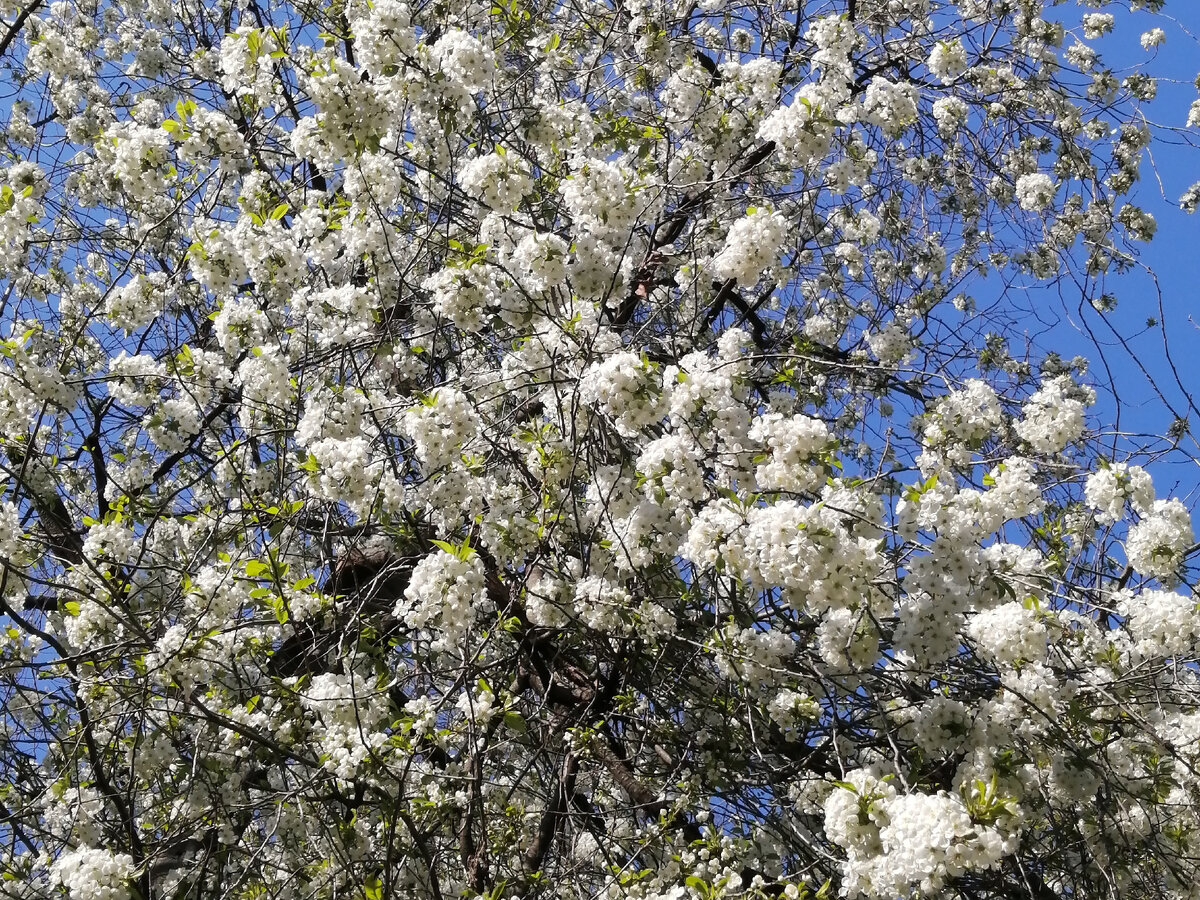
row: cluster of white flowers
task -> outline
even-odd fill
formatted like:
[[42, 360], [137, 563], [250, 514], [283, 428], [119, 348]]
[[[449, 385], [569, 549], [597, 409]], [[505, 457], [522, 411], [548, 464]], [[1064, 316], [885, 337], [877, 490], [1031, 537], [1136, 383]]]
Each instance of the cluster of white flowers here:
[[465, 193], [493, 210], [510, 211], [514, 209], [531, 187], [532, 181], [527, 163], [511, 152], [505, 153], [496, 152], [471, 159], [459, 172], [460, 182]]
[[301, 692], [301, 702], [319, 719], [320, 727], [317, 731], [326, 770], [345, 780], [353, 778], [365, 760], [383, 745], [387, 736], [376, 728], [389, 710], [386, 693], [373, 685], [371, 681], [359, 674], [322, 673], [314, 676]]
[[709, 75], [699, 65], [687, 65], [672, 74], [668, 80], [661, 94], [661, 98], [671, 119], [680, 123], [686, 123], [691, 120], [704, 100], [705, 90], [709, 81]]
[[139, 544], [136, 536], [130, 528], [118, 522], [94, 523], [89, 529], [84, 541], [83, 552], [86, 559], [98, 561], [104, 559], [120, 563], [132, 560], [136, 554]]
[[1194, 540], [1190, 513], [1179, 499], [1156, 500], [1137, 523], [1130, 527], [1126, 543], [1126, 554], [1130, 565], [1142, 574], [1161, 579], [1169, 579], [1175, 576]]
[[456, 704], [456, 708], [469, 720], [480, 725], [486, 725], [500, 709], [496, 706], [494, 693], [489, 689], [482, 687], [475, 693], [465, 691], [461, 694]]
[[1143, 33], [1140, 38], [1140, 43], [1144, 50], [1148, 50], [1160, 46], [1165, 42], [1166, 36], [1163, 29], [1156, 27]]
[[563, 182], [559, 190], [577, 228], [589, 232], [602, 241], [623, 241], [645, 210], [645, 189], [633, 171], [614, 162], [592, 159], [587, 159], [577, 172]]
[[1122, 591], [1117, 604], [1118, 612], [1124, 617], [1126, 626], [1135, 643], [1135, 651], [1144, 658], [1193, 655], [1200, 637], [1200, 608], [1195, 596], [1160, 590], [1146, 589], [1135, 594], [1129, 591]]
[[281, 50], [272, 29], [259, 30], [243, 25], [224, 36], [219, 49], [219, 57], [222, 88], [230, 94], [265, 98], [269, 96], [273, 84], [274, 54]]
[[316, 471], [311, 473], [310, 481], [316, 493], [329, 500], [345, 502], [360, 514], [369, 509], [375, 497], [377, 481], [383, 467], [382, 461], [372, 452], [371, 443], [365, 436], [358, 435], [342, 439], [330, 437], [314, 441], [306, 448], [316, 464]]
[[8, 501], [2, 501], [0, 505], [0, 557], [7, 566], [17, 568], [24, 562], [27, 554], [27, 549], [24, 543], [20, 512], [16, 505]]
[[42, 206], [35, 186], [38, 182], [22, 185], [13, 170], [9, 170], [3, 191], [11, 191], [11, 196], [0, 201], [0, 273], [7, 276], [16, 274], [24, 262], [32, 223], [36, 222], [42, 215]]
[[318, 387], [310, 392], [306, 399], [304, 413], [296, 427], [296, 441], [303, 447], [322, 439], [347, 440], [361, 435], [368, 405], [363, 393], [353, 390], [340, 390]]
[[96, 152], [100, 162], [105, 165], [127, 194], [138, 200], [152, 200], [164, 192], [167, 182], [167, 164], [170, 158], [170, 142], [168, 133], [164, 129], [126, 122], [110, 127], [105, 133], [105, 140], [96, 144]]
[[757, 686], [776, 683], [786, 672], [785, 663], [796, 651], [796, 642], [784, 632], [762, 627], [739, 628], [731, 622], [718, 632], [709, 644], [716, 666], [723, 677], [736, 679], [743, 683]]
[[559, 235], [529, 232], [514, 249], [512, 257], [522, 284], [530, 292], [536, 294], [561, 286], [567, 274], [566, 264], [570, 247]]
[[706, 505], [693, 517], [685, 540], [679, 554], [699, 569], [723, 568], [728, 539], [745, 527], [745, 513], [726, 500], [717, 500]]
[[399, 0], [378, 0], [362, 7], [350, 7], [362, 14], [352, 20], [351, 25], [355, 39], [356, 53], [364, 69], [375, 75], [383, 75], [385, 69], [392, 66], [400, 66], [415, 55], [417, 44], [410, 7]]
[[1070, 443], [1080, 438], [1085, 428], [1085, 407], [1095, 401], [1095, 393], [1089, 388], [1077, 386], [1069, 375], [1059, 375], [1043, 383], [1023, 407], [1023, 417], [1014, 426], [1018, 436], [1039, 453], [1050, 454], [1061, 452]]
[[1115, 19], [1112, 13], [1087, 13], [1082, 16], [1081, 22], [1085, 39], [1096, 39], [1113, 30]]
[[1191, 104], [1186, 122], [1186, 127], [1200, 127], [1200, 98]]
[[128, 332], [133, 332], [150, 323], [163, 309], [166, 298], [164, 292], [167, 281], [166, 273], [156, 272], [145, 275], [138, 275], [122, 286], [111, 291], [106, 301], [105, 312], [114, 324]]
[[1015, 194], [1018, 204], [1023, 210], [1032, 211], [1040, 211], [1045, 209], [1053, 202], [1058, 187], [1049, 175], [1042, 173], [1030, 173], [1018, 176], [1015, 187]]
[[614, 634], [628, 634], [631, 608], [634, 604], [628, 592], [610, 579], [595, 575], [585, 577], [576, 582], [571, 599], [574, 614], [588, 627], [603, 633]]
[[880, 648], [880, 633], [874, 622], [864, 609], [841, 608], [828, 610], [823, 614], [816, 631], [818, 653], [822, 661], [834, 671], [859, 671], [868, 669], [878, 661]]
[[906, 82], [896, 83], [877, 75], [869, 83], [863, 97], [860, 119], [865, 122], [879, 127], [891, 134], [898, 134], [917, 120], [919, 92], [915, 85]]
[[1003, 665], [1014, 665], [1020, 662], [1041, 661], [1046, 657], [1047, 630], [1034, 611], [1020, 602], [1014, 601], [972, 615], [966, 632], [977, 646], [991, 661]]
[[759, 129], [758, 136], [761, 140], [773, 142], [782, 161], [795, 168], [811, 168], [816, 166], [828, 152], [836, 124], [831, 115], [825, 112], [821, 106], [823, 97], [814, 86], [806, 85], [799, 89], [789, 103], [778, 108], [765, 119]]
[[969, 871], [993, 867], [1017, 848], [1016, 836], [973, 821], [964, 802], [957, 796], [943, 792], [936, 794], [898, 794], [895, 787], [863, 769], [847, 774], [845, 784], [832, 791], [824, 805], [826, 836], [845, 851], [842, 892], [850, 898], [861, 894], [874, 898], [935, 895], [947, 880]]
[[962, 98], [950, 96], [938, 99], [932, 106], [932, 113], [938, 128], [938, 133], [944, 137], [949, 137], [965, 124], [969, 113], [969, 106]]
[[627, 350], [608, 355], [604, 360], [589, 367], [580, 383], [581, 399], [613, 420], [620, 432], [635, 437], [647, 426], [661, 418], [661, 402], [660, 385], [651, 364], [642, 357]]
[[968, 871], [991, 868], [1017, 849], [1016, 836], [1005, 836], [996, 829], [973, 822], [963, 801], [957, 796], [942, 792], [935, 795], [921, 794], [899, 795], [886, 802], [887, 823], [879, 830], [883, 854], [877, 874], [885, 874], [890, 884], [875, 880], [873, 894], [904, 895], [916, 887], [921, 894], [932, 895], [939, 892], [947, 879], [957, 877]]
[[379, 301], [377, 294], [371, 289], [347, 284], [318, 291], [298, 293], [293, 299], [293, 307], [298, 312], [302, 312], [311, 324], [322, 347], [342, 346], [371, 338], [374, 334], [378, 315]]
[[755, 478], [761, 491], [817, 492], [826, 483], [827, 467], [823, 455], [832, 449], [832, 439], [825, 422], [803, 415], [785, 417], [779, 413], [769, 413], [755, 418], [749, 434], [750, 439], [764, 446], [768, 458], [756, 467]]
[[970, 709], [965, 703], [944, 696], [934, 695], [928, 700], [918, 705], [900, 709], [893, 715], [904, 724], [903, 734], [926, 753], [934, 754], [955, 748], [964, 742], [970, 735], [972, 728]]
[[267, 339], [270, 327], [270, 323], [265, 314], [251, 301], [244, 298], [232, 298], [223, 303], [213, 320], [213, 335], [221, 349], [231, 356], [235, 356], [244, 350], [258, 345]]
[[285, 355], [274, 347], [260, 348], [258, 353], [247, 357], [238, 368], [237, 381], [243, 392], [243, 409], [255, 415], [266, 407], [285, 408], [290, 402], [294, 394], [289, 362]]
[[451, 650], [459, 647], [478, 614], [484, 611], [487, 602], [486, 575], [483, 565], [476, 553], [466, 558], [440, 549], [418, 561], [402, 599], [397, 602], [394, 615], [405, 620], [411, 627], [426, 629], [436, 624], [437, 630], [431, 634], [435, 648]]
[[896, 320], [892, 320], [878, 330], [872, 330], [865, 335], [866, 342], [873, 356], [882, 364], [886, 366], [895, 365], [906, 359], [913, 349], [914, 342], [903, 322]]
[[163, 385], [167, 379], [166, 367], [148, 354], [129, 356], [123, 351], [109, 361], [109, 378], [106, 382], [108, 393], [118, 403], [130, 407], [151, 405], [158, 398]]
[[809, 696], [790, 689], [784, 689], [773, 693], [767, 708], [772, 721], [778, 726], [788, 740], [798, 739], [800, 729], [804, 723], [817, 719], [820, 715], [820, 705]]
[[178, 145], [177, 154], [180, 160], [197, 164], [202, 164], [214, 156], [217, 160], [218, 170], [224, 175], [243, 170], [247, 162], [248, 152], [245, 140], [238, 130], [236, 124], [227, 115], [215, 110], [197, 109], [191, 115], [185, 140]]
[[927, 446], [936, 447], [952, 444], [963, 444], [975, 446], [993, 435], [1002, 422], [1002, 412], [996, 392], [983, 381], [972, 379], [965, 382], [962, 388], [953, 390], [938, 401], [925, 425], [924, 435]]
[[1097, 520], [1102, 524], [1113, 524], [1124, 516], [1127, 501], [1139, 515], [1145, 515], [1153, 504], [1155, 497], [1151, 476], [1143, 468], [1122, 463], [1113, 463], [1102, 468], [1088, 476], [1085, 486], [1085, 500], [1088, 506], [1095, 511]]
[[815, 19], [803, 37], [816, 47], [811, 57], [812, 68], [821, 70], [822, 81], [846, 83], [853, 80], [854, 70], [850, 58], [851, 53], [859, 46], [860, 36], [853, 24], [841, 16], [828, 15]]
[[430, 294], [434, 310], [464, 332], [475, 333], [483, 327], [488, 301], [488, 295], [483, 286], [475, 279], [473, 269], [447, 266], [427, 277], [421, 287]]
[[428, 400], [411, 407], [404, 412], [401, 421], [405, 433], [412, 439], [417, 456], [427, 471], [434, 471], [460, 460], [463, 451], [478, 433], [478, 422], [468, 397], [456, 388], [444, 387], [437, 390]]
[[765, 209], [755, 209], [734, 223], [727, 234], [725, 246], [713, 261], [713, 269], [720, 279], [735, 279], [741, 287], [750, 287], [757, 283], [763, 270], [776, 265], [788, 239], [787, 221], [782, 215]]
[[142, 418], [142, 425], [147, 435], [159, 449], [172, 453], [180, 452], [189, 445], [201, 429], [201, 412], [192, 398], [188, 397], [164, 398]]
[[134, 895], [130, 883], [136, 874], [136, 868], [130, 855], [92, 847], [80, 847], [63, 853], [51, 866], [51, 873], [55, 882], [65, 888], [74, 900], [128, 900]]
[[432, 54], [441, 72], [451, 84], [458, 85], [470, 93], [480, 91], [490, 80], [494, 64], [494, 56], [478, 39], [460, 29], [448, 29], [432, 47]]
[[728, 566], [758, 587], [765, 589], [780, 588], [785, 600], [817, 616], [830, 608], [854, 608], [873, 593], [871, 585], [883, 563], [875, 535], [861, 531], [865, 521], [855, 516], [852, 523], [834, 504], [819, 502], [809, 506], [789, 500], [749, 510], [746, 519], [746, 527], [739, 533], [727, 537], [720, 552]]
[[697, 444], [684, 433], [665, 435], [649, 442], [639, 455], [636, 463], [637, 469], [646, 479], [645, 488], [651, 498], [659, 488], [670, 498], [687, 503], [702, 499], [709, 490], [701, 463], [703, 454]]
[[960, 40], [939, 42], [930, 53], [927, 63], [928, 70], [945, 85], [953, 81], [966, 70], [968, 62], [967, 54]]

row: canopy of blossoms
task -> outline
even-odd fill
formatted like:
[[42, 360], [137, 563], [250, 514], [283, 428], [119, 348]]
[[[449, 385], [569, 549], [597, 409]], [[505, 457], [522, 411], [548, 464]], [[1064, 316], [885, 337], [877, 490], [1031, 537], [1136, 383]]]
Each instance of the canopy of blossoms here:
[[800, 900], [804, 898], [1195, 898], [1200, 891], [1200, 614], [1190, 586], [1195, 539], [1188, 507], [1152, 481], [1156, 454], [1188, 442], [1185, 408], [1172, 434], [1138, 443], [1108, 428], [1089, 361], [1025, 339], [1038, 284], [1071, 285], [1089, 316], [1156, 226], [1132, 193], [1155, 142], [1190, 143], [1200, 103], [1152, 125], [1157, 47], [1186, 37], [1154, 0], [560, 0], [67, 0], [0, 3], [0, 319], [0, 897], [94, 900], [533, 900]]

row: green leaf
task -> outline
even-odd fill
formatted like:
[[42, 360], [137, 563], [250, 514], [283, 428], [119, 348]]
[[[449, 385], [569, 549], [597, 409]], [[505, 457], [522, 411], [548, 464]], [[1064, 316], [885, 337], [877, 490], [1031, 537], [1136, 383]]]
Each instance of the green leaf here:
[[271, 212], [269, 216], [270, 220], [278, 220], [282, 218], [290, 211], [290, 205], [284, 202], [277, 205]]

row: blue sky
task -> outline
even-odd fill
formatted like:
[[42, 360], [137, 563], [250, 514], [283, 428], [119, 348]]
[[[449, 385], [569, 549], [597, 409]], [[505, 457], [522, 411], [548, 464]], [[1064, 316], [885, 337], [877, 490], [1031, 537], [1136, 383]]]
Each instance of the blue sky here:
[[[1098, 394], [1096, 421], [1108, 425], [1118, 422], [1122, 433], [1133, 434], [1132, 443], [1153, 443], [1149, 436], [1166, 434], [1174, 416], [1172, 410], [1189, 417], [1193, 435], [1181, 439], [1178, 452], [1164, 452], [1151, 466], [1160, 495], [1177, 492], [1193, 505], [1200, 501], [1200, 467], [1191, 457], [1200, 457], [1200, 412], [1188, 408], [1191, 395], [1200, 409], [1200, 245], [1200, 214], [1188, 215], [1177, 206], [1180, 195], [1200, 178], [1200, 129], [1185, 130], [1190, 104], [1200, 96], [1194, 83], [1200, 68], [1200, 1], [1170, 0], [1165, 8], [1172, 21], [1143, 12], [1118, 14], [1115, 31], [1089, 43], [1101, 52], [1104, 61], [1122, 77], [1141, 67], [1159, 77], [1157, 98], [1147, 106], [1155, 137], [1132, 200], [1157, 218], [1157, 237], [1141, 246], [1139, 269], [1127, 274], [1106, 276], [1103, 290], [1117, 298], [1116, 310], [1103, 314], [1081, 307], [1079, 290], [1072, 281], [1036, 289], [1026, 302], [1045, 310], [1044, 320], [1036, 325], [1038, 345], [1067, 356], [1077, 353], [1089, 358]], [[1156, 25], [1165, 28], [1166, 43], [1149, 52], [1140, 47], [1140, 35]], [[1171, 442], [1157, 441], [1157, 448], [1168, 451]], [[1087, 10], [1076, 7], [1065, 15], [1075, 16]]]

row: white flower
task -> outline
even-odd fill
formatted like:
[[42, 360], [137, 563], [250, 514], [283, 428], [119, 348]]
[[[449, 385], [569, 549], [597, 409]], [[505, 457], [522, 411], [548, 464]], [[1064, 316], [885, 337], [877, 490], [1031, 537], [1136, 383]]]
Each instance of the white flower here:
[[1013, 601], [973, 615], [967, 628], [967, 633], [986, 657], [997, 663], [1011, 665], [1021, 661], [1040, 661], [1045, 658], [1047, 629], [1032, 610], [1027, 608], [1021, 602]]
[[1021, 174], [1016, 183], [1016, 199], [1022, 209], [1030, 211], [1039, 211], [1044, 209], [1052, 203], [1058, 188], [1052, 179], [1044, 173]]
[[1132, 502], [1134, 509], [1144, 516], [1154, 502], [1154, 491], [1150, 475], [1143, 468], [1122, 463], [1113, 463], [1088, 476], [1085, 487], [1085, 500], [1088, 506], [1097, 512], [1097, 520], [1102, 524], [1112, 524], [1123, 518], [1126, 501]]
[[431, 628], [435, 649], [452, 649], [460, 645], [477, 617], [488, 605], [485, 570], [477, 554], [472, 554], [465, 558], [440, 549], [417, 563], [402, 599], [397, 602], [395, 614], [413, 628]]
[[1130, 528], [1126, 543], [1126, 552], [1130, 565], [1141, 574], [1161, 579], [1171, 579], [1183, 562], [1185, 553], [1191, 548], [1194, 540], [1190, 514], [1179, 499], [1155, 501], [1145, 517]]
[[132, 857], [126, 854], [85, 846], [66, 852], [51, 865], [51, 876], [56, 883], [63, 886], [74, 900], [128, 900], [132, 895], [131, 881], [137, 873]]
[[612, 354], [602, 361], [591, 366], [580, 380], [580, 395], [584, 401], [613, 419], [619, 431], [628, 436], [633, 436], [662, 417], [660, 384], [649, 364], [641, 357], [628, 350]]
[[462, 169], [459, 176], [463, 189], [468, 195], [495, 211], [511, 211], [517, 206], [532, 184], [528, 165], [519, 157], [513, 154], [497, 152], [471, 159]]
[[427, 471], [433, 471], [460, 460], [464, 448], [478, 434], [478, 424], [470, 401], [466, 395], [453, 387], [444, 387], [437, 390], [430, 399], [407, 409], [402, 417], [403, 428], [414, 443], [417, 456]]
[[787, 220], [777, 213], [760, 209], [749, 213], [743, 218], [734, 223], [727, 234], [725, 246], [713, 261], [714, 271], [720, 279], [736, 279], [740, 287], [750, 287], [757, 283], [763, 270], [777, 264], [785, 246], [788, 236]]
[[1111, 31], [1112, 31], [1115, 19], [1112, 14], [1104, 13], [1090, 13], [1082, 16], [1081, 22], [1085, 39], [1093, 39], [1098, 38]]
[[432, 46], [432, 53], [441, 71], [450, 82], [472, 94], [480, 90], [489, 82], [494, 64], [493, 54], [479, 40], [459, 29], [450, 29]]
[[945, 84], [951, 82], [967, 68], [967, 54], [960, 41], [955, 40], [951, 42], [939, 42], [932, 51], [928, 59], [927, 66], [930, 72]]
[[1057, 453], [1082, 435], [1085, 425], [1085, 399], [1089, 405], [1094, 399], [1094, 393], [1090, 389], [1080, 388], [1065, 374], [1046, 381], [1024, 406], [1022, 419], [1015, 424], [1016, 433], [1038, 452], [1048, 454]]
[[1189, 113], [1186, 123], [1186, 127], [1200, 127], [1200, 99], [1194, 101], [1189, 109]]
[[1146, 657], [1191, 655], [1200, 637], [1200, 615], [1196, 597], [1168, 591], [1148, 589], [1135, 594], [1124, 591], [1117, 606], [1135, 643], [1137, 652]]
[[1144, 50], [1149, 50], [1164, 43], [1166, 38], [1164, 30], [1157, 27], [1143, 33], [1140, 38], [1140, 43]]
[[944, 137], [951, 135], [965, 123], [969, 112], [969, 108], [966, 102], [958, 97], [944, 97], [934, 102], [932, 112], [940, 134]]

